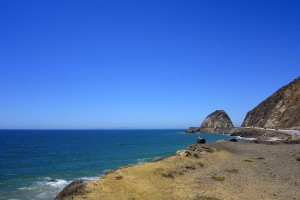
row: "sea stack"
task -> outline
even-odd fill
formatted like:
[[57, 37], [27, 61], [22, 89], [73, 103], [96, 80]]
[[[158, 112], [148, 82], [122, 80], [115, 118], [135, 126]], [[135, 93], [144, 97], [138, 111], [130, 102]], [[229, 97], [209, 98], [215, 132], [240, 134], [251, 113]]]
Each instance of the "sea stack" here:
[[230, 118], [227, 113], [223, 110], [216, 110], [205, 118], [200, 127], [191, 127], [189, 128], [184, 132], [189, 133], [193, 133], [197, 132], [204, 133], [215, 133], [226, 134], [230, 134], [236, 131], [232, 122]]
[[287, 85], [281, 88], [250, 111], [247, 114], [241, 127], [260, 127], [286, 129], [300, 129], [300, 77], [299, 77]]
[[198, 131], [202, 133], [231, 133], [234, 128], [234, 126], [230, 118], [224, 110], [216, 110], [216, 111], [207, 116], [203, 122], [202, 123]]
[[210, 128], [208, 129], [223, 128], [233, 128], [234, 126], [231, 120], [227, 114], [224, 110], [216, 110], [216, 111], [207, 116], [203, 122], [200, 127], [200, 129], [205, 129]]

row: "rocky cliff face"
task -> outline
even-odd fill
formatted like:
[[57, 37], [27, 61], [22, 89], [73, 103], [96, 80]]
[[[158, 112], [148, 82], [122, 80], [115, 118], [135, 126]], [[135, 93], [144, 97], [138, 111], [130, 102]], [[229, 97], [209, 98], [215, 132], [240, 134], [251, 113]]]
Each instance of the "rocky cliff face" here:
[[205, 120], [203, 122], [200, 127], [200, 129], [207, 129], [226, 128], [232, 128], [234, 127], [231, 120], [227, 114], [224, 110], [216, 110], [216, 111], [207, 116]]
[[242, 125], [243, 127], [247, 127], [251, 126], [256, 127], [279, 128], [289, 128], [293, 129], [300, 128], [300, 77], [299, 77], [287, 85], [281, 88], [272, 95], [262, 102], [256, 107], [252, 110], [248, 112], [246, 116]]

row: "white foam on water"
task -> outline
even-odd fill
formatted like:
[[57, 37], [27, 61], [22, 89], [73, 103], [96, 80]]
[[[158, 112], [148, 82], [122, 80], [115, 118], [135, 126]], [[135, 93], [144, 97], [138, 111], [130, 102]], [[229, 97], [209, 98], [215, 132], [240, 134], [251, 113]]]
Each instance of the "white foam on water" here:
[[69, 182], [65, 180], [61, 179], [56, 179], [55, 181], [51, 182], [46, 182], [45, 185], [50, 186], [55, 188], [59, 187], [60, 188], [66, 186]]
[[113, 171], [115, 170], [109, 169], [105, 170], [103, 170], [102, 174], [103, 172], [103, 176], [104, 175]]
[[[157, 156], [153, 157], [149, 158], [150, 157], [147, 158], [137, 159], [137, 164], [140, 165], [145, 163], [150, 162], [164, 158], [163, 156]], [[135, 165], [134, 163], [133, 165]]]
[[257, 138], [248, 138], [239, 136], [235, 136], [236, 139], [245, 140], [257, 140]]
[[33, 190], [38, 188], [36, 187], [23, 187], [19, 188], [16, 189], [20, 190]]
[[98, 177], [82, 177], [78, 179], [80, 179], [84, 181], [89, 181], [98, 180], [100, 176], [96, 176]]
[[[41, 179], [43, 180], [38, 181], [27, 187], [21, 187], [17, 189], [21, 192], [21, 193], [25, 199], [34, 199], [51, 200], [55, 198], [62, 189], [73, 181], [74, 180], [70, 181], [62, 179], [56, 179], [48, 177], [45, 177]], [[80, 177], [82, 178], [77, 178], [85, 181], [89, 181], [96, 180], [100, 177]]]
[[281, 139], [277, 137], [272, 137], [266, 140], [267, 141], [280, 141]]
[[150, 158], [140, 158], [142, 159], [137, 159], [137, 164], [140, 165], [150, 161], [152, 159]]

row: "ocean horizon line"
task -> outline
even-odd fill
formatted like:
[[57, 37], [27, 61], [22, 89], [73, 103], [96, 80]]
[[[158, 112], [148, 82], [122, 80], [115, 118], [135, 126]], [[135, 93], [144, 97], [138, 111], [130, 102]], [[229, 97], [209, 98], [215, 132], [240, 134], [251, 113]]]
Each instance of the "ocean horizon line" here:
[[80, 129], [74, 128], [0, 128], [0, 132], [2, 130], [19, 130], [17, 131], [24, 130], [184, 130], [187, 128], [93, 128], [84, 128]]

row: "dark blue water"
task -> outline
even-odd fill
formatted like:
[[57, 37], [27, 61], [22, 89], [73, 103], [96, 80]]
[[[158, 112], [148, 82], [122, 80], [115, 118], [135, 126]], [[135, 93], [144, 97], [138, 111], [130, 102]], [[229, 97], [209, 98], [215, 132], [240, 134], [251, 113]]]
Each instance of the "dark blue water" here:
[[[105, 171], [127, 165], [131, 165], [149, 161], [156, 157], [168, 156], [176, 152], [177, 150], [182, 149], [195, 142], [199, 134], [185, 134], [180, 130], [0, 130], [0, 199], [53, 199], [62, 188], [75, 179], [82, 178], [87, 180], [91, 180], [101, 176]], [[221, 139], [229, 139], [229, 136], [212, 134], [206, 135], [202, 135], [209, 143]], [[55, 179], [54, 183], [51, 179]]]

